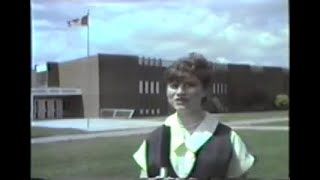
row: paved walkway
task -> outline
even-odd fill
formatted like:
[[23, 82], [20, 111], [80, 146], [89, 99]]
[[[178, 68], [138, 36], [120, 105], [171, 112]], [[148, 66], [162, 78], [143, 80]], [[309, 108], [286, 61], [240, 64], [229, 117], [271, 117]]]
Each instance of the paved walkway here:
[[[97, 133], [83, 134], [74, 134], [70, 135], [52, 136], [48, 137], [32, 138], [31, 141], [32, 144], [41, 143], [46, 143], [59, 142], [86, 139], [101, 137], [112, 137], [125, 136], [134, 135], [145, 134], [150, 132], [156, 128], [156, 126], [152, 127], [138, 128], [125, 129], [112, 131], [99, 132]], [[289, 130], [288, 126], [253, 126], [251, 125], [258, 124], [265, 124], [274, 122], [287, 121], [288, 121], [288, 118], [276, 118], [272, 119], [268, 119], [250, 120], [231, 122], [227, 122], [224, 124], [230, 125], [233, 129], [238, 130], [236, 129], [243, 130], [270, 130], [283, 131], [287, 131]]]
[[262, 124], [266, 124], [274, 122], [279, 122], [288, 121], [288, 118], [286, 117], [282, 118], [271, 118], [265, 119], [249, 120], [241, 120], [229, 122], [225, 122], [225, 124], [230, 125], [249, 125]]
[[162, 124], [162, 121], [153, 121], [134, 119], [106, 119], [91, 118], [89, 119], [67, 119], [47, 120], [35, 121], [31, 122], [31, 126], [34, 127], [60, 128], [67, 128], [78, 129], [84, 131], [90, 132], [105, 131], [111, 131], [115, 130], [128, 129], [147, 128], [151, 128]]

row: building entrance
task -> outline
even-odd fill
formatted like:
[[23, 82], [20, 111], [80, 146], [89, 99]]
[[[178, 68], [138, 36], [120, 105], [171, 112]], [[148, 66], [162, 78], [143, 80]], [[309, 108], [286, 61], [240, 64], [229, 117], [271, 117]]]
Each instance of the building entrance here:
[[40, 119], [38, 120], [45, 119], [61, 119], [63, 116], [63, 99], [61, 98], [42, 98], [40, 99], [35, 99], [34, 102], [34, 119]]

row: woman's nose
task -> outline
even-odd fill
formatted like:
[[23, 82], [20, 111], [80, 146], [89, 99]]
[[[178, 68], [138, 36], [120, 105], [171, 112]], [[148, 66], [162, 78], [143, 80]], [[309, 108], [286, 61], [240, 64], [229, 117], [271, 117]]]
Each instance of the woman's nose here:
[[177, 89], [177, 93], [184, 93], [185, 91], [185, 87], [183, 85], [179, 85]]

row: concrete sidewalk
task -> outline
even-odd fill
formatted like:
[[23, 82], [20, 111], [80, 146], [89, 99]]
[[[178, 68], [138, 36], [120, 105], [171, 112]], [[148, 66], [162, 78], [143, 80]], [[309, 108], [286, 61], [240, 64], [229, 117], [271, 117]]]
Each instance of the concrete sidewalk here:
[[160, 121], [136, 120], [138, 119], [105, 119], [91, 118], [89, 119], [63, 119], [40, 121], [35, 121], [31, 122], [31, 126], [34, 127], [58, 128], [67, 128], [78, 129], [84, 131], [90, 132], [103, 131], [109, 131], [125, 129], [149, 128], [151, 128], [162, 124], [162, 122]]
[[[134, 128], [117, 130], [101, 132], [96, 133], [84, 134], [74, 134], [70, 135], [52, 136], [48, 137], [32, 138], [31, 140], [31, 144], [42, 143], [62, 142], [69, 141], [77, 140], [94, 138], [101, 137], [116, 137], [134, 135], [142, 135], [150, 132], [155, 129], [159, 125], [152, 126], [154, 127]], [[253, 126], [251, 125], [258, 124], [265, 124], [273, 122], [288, 121], [288, 118], [276, 118], [274, 119], [269, 119], [251, 120], [232, 122], [227, 122], [224, 124], [230, 125], [233, 129], [237, 130], [268, 130], [283, 131], [287, 131], [289, 130], [288, 126]]]
[[129, 129], [113, 131], [100, 132], [96, 133], [84, 134], [74, 134], [70, 135], [52, 136], [48, 137], [32, 138], [31, 140], [31, 144], [38, 143], [48, 143], [57, 142], [68, 141], [79, 140], [95, 138], [100, 137], [107, 137], [126, 136], [133, 135], [144, 134], [148, 133], [155, 129], [157, 127], [152, 127], [154, 128], [145, 128]]
[[240, 120], [228, 122], [224, 122], [224, 124], [231, 125], [249, 125], [262, 124], [266, 124], [274, 122], [278, 122], [287, 121], [289, 120], [287, 116], [286, 118], [271, 118], [265, 119], [249, 120]]

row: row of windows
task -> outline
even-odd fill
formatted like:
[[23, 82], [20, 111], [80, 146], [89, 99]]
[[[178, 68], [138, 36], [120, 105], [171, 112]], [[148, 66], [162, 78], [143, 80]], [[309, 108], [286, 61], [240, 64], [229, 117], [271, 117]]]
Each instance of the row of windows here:
[[160, 93], [159, 88], [160, 88], [159, 81], [146, 81], [140, 80], [139, 83], [139, 94], [158, 94]]
[[139, 113], [140, 111], [140, 115], [145, 115], [143, 114], [147, 115], [151, 114], [152, 115], [156, 115], [154, 114], [159, 115], [160, 113], [160, 108], [156, 108], [158, 109], [140, 109]]
[[[159, 94], [160, 92], [160, 88], [159, 81], [146, 81], [140, 80], [139, 83], [139, 94]], [[228, 88], [226, 83], [213, 83], [213, 87], [212, 90], [213, 94], [218, 94], [216, 95], [223, 94], [227, 94], [227, 88]]]
[[213, 87], [212, 90], [213, 94], [218, 94], [216, 95], [222, 94], [220, 95], [227, 94], [227, 84], [225, 83], [213, 83]]
[[141, 57], [143, 58], [139, 58], [139, 65], [146, 66], [160, 66], [158, 67], [162, 66], [162, 61], [161, 59], [157, 59], [153, 58], [154, 59], [148, 58], [147, 58]]

